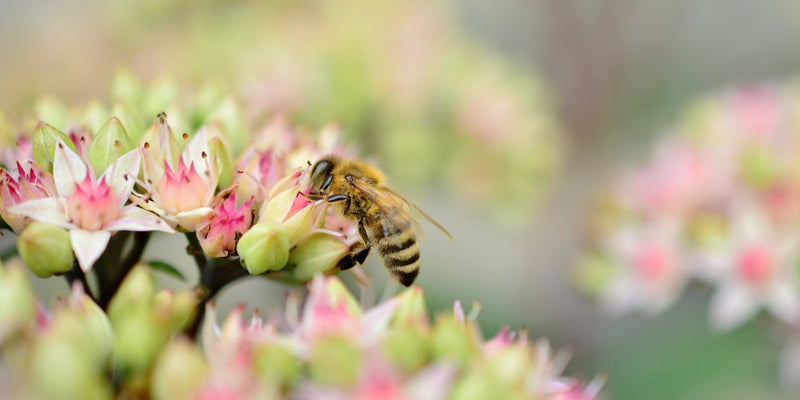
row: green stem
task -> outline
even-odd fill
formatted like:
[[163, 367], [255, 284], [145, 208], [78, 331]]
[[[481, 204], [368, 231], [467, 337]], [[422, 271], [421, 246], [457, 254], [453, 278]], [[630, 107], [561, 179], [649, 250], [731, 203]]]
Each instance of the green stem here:
[[105, 279], [100, 280], [100, 274], [98, 274], [98, 280], [100, 284], [100, 296], [97, 303], [105, 310], [121, 285], [124, 279], [130, 271], [140, 260], [150, 238], [152, 232], [133, 232], [131, 247], [125, 256], [121, 257], [122, 246], [119, 246], [119, 251], [114, 250], [103, 265], [105, 269], [103, 274]]
[[90, 287], [88, 285], [85, 274], [76, 261], [75, 261], [71, 270], [64, 274], [64, 276], [70, 288], [71, 288], [74, 282], [77, 281], [81, 283], [86, 294], [88, 296], [97, 303], [97, 299], [92, 292]]
[[230, 258], [218, 259], [212, 258], [207, 260], [202, 266], [198, 265], [200, 272], [200, 283], [198, 287], [203, 294], [198, 303], [198, 307], [196, 316], [194, 320], [184, 331], [187, 335], [194, 337], [198, 334], [200, 325], [203, 319], [207, 302], [216, 296], [225, 286], [234, 281], [250, 275], [246, 269], [241, 266], [238, 257], [228, 257]]

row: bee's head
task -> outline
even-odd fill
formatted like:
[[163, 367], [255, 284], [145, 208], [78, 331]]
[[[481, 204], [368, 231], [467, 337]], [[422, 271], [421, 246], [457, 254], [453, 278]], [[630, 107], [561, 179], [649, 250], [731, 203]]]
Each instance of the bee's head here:
[[332, 172], [334, 168], [336, 161], [333, 157], [326, 157], [318, 161], [312, 166], [310, 178], [311, 186], [311, 194], [324, 194], [329, 188], [333, 180]]

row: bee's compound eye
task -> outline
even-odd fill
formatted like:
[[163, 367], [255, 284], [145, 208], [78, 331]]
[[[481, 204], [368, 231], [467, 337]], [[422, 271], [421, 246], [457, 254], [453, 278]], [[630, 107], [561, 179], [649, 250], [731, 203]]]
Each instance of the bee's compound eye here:
[[311, 172], [311, 176], [312, 180], [319, 177], [321, 173], [326, 173], [331, 167], [331, 162], [327, 160], [319, 160], [313, 167]]

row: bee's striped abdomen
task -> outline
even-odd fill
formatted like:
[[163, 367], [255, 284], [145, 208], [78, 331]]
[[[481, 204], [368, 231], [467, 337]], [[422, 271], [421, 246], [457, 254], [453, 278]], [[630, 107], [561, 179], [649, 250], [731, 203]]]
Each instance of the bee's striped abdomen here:
[[419, 272], [420, 264], [420, 256], [419, 247], [413, 230], [400, 231], [388, 232], [387, 236], [378, 238], [377, 243], [377, 248], [383, 259], [384, 264], [391, 274], [395, 276], [404, 286], [409, 286], [413, 283]]

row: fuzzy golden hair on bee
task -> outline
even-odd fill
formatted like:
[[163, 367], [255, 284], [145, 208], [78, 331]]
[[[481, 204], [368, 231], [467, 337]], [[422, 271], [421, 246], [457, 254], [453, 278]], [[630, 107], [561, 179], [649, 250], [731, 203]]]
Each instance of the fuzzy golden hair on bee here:
[[364, 262], [372, 247], [376, 248], [389, 272], [405, 286], [410, 286], [417, 277], [421, 265], [418, 238], [421, 232], [416, 219], [423, 219], [433, 224], [452, 240], [450, 233], [443, 227], [415, 205], [386, 185], [387, 179], [380, 169], [362, 160], [341, 158], [337, 156], [328, 156], [322, 158], [312, 165], [310, 175], [311, 189], [308, 197], [313, 200], [324, 200], [333, 205], [335, 210], [358, 224], [359, 233], [363, 241], [363, 245], [358, 247], [340, 263], [340, 268], [345, 269]]

